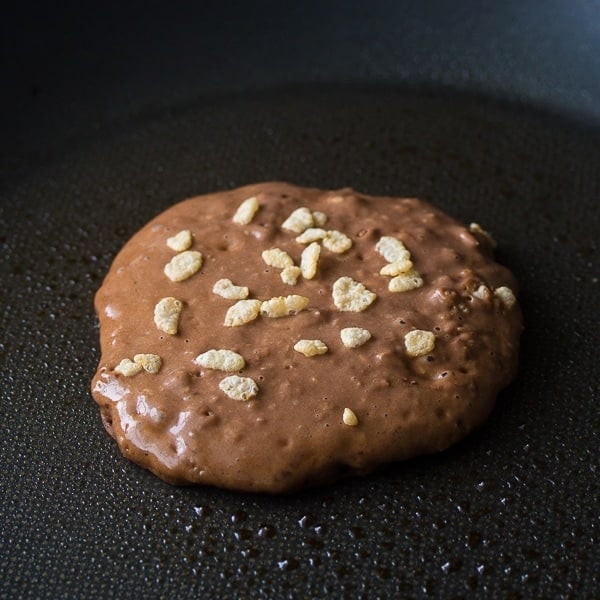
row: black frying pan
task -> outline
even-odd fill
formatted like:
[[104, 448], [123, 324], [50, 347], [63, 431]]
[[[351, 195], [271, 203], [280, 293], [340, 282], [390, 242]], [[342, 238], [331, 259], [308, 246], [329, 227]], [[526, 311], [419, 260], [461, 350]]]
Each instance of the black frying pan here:
[[[551, 113], [436, 88], [381, 86], [298, 85], [249, 94], [213, 96], [125, 119], [4, 180], [1, 199], [2, 303], [0, 512], [0, 597], [418, 597], [593, 597], [598, 589], [598, 489], [597, 262], [600, 130]], [[317, 187], [351, 186], [372, 194], [419, 195], [464, 221], [480, 221], [500, 242], [498, 258], [520, 278], [525, 324], [519, 380], [502, 394], [489, 423], [461, 444], [439, 455], [391, 466], [374, 475], [286, 497], [235, 494], [210, 488], [172, 488], [124, 459], [104, 431], [88, 388], [99, 354], [92, 298], [115, 253], [141, 225], [173, 202], [197, 194], [274, 178]]]

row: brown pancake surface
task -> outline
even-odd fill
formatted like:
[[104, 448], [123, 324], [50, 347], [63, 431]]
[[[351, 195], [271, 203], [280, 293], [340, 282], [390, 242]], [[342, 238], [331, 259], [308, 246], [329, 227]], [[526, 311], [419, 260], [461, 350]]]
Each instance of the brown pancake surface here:
[[[443, 450], [480, 425], [491, 412], [498, 392], [515, 377], [521, 322], [516, 280], [508, 270], [493, 261], [493, 240], [478, 226], [465, 227], [427, 203], [416, 199], [373, 197], [348, 189], [329, 191], [301, 188], [286, 183], [265, 183], [189, 199], [166, 210], [135, 234], [119, 253], [95, 298], [100, 324], [102, 357], [91, 387], [106, 427], [125, 456], [173, 484], [209, 484], [237, 490], [279, 492], [330, 482], [349, 473], [365, 474], [386, 463]], [[239, 299], [224, 298], [212, 290], [222, 278], [249, 289], [247, 299], [265, 302], [278, 297], [302, 296], [305, 307], [289, 300], [290, 315], [279, 317], [263, 314], [237, 327], [224, 325], [229, 310]], [[299, 207], [304, 218], [313, 219], [318, 257], [314, 277], [299, 275], [295, 285], [283, 282], [280, 261], [261, 257], [265, 250], [280, 249], [299, 267], [308, 242], [297, 241], [306, 222], [299, 220], [295, 232], [282, 226]], [[200, 252], [203, 265], [186, 279], [174, 281], [165, 274], [165, 266], [181, 252]], [[244, 366], [231, 372], [210, 367], [195, 358], [211, 350], [228, 350], [244, 358]], [[159, 328], [155, 320], [156, 305], [164, 298], [174, 298], [181, 309], [174, 334]], [[228, 396], [223, 379], [239, 376], [257, 392], [247, 400]], [[401, 241], [412, 267], [408, 270], [382, 248], [381, 238]], [[370, 338], [357, 347], [346, 346], [340, 332], [348, 327], [368, 330]], [[247, 224], [232, 221], [242, 202], [254, 197], [259, 208]], [[192, 245], [185, 251], [166, 242], [181, 231], [191, 231]], [[268, 311], [286, 303], [279, 299], [267, 304], [252, 303]], [[340, 281], [347, 283], [352, 282], [346, 295], [339, 296]], [[128, 358], [129, 376], [116, 367]], [[152, 354], [154, 362], [148, 365], [139, 355]], [[308, 356], [294, 348], [308, 347]]]

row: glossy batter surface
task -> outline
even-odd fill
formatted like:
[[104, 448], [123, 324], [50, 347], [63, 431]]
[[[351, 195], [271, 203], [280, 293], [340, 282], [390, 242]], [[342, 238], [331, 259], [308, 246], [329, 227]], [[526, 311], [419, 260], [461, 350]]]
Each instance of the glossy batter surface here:
[[[383, 464], [445, 449], [482, 423], [492, 410], [497, 393], [515, 377], [522, 314], [510, 291], [517, 293], [517, 283], [509, 271], [493, 261], [491, 240], [477, 227], [466, 228], [425, 202], [414, 199], [371, 197], [348, 189], [329, 191], [299, 188], [285, 183], [267, 183], [194, 198], [175, 205], [147, 224], [120, 251], [95, 299], [100, 322], [102, 357], [91, 388], [107, 429], [125, 456], [171, 483], [209, 484], [238, 490], [280, 492], [328, 482], [348, 473], [367, 473]], [[301, 234], [281, 227], [297, 208], [307, 208], [317, 221], [312, 227], [346, 235], [353, 245], [342, 252], [331, 251], [321, 237], [316, 272], [312, 280], [299, 275], [295, 286], [283, 282], [280, 267], [269, 266], [262, 257], [263, 251], [276, 248], [286, 253], [298, 267], [307, 244], [295, 240]], [[247, 299], [262, 301], [294, 295], [309, 299], [305, 307], [279, 319], [263, 315], [238, 326], [225, 326], [227, 311], [239, 300], [225, 298], [212, 290], [222, 278], [249, 289]], [[422, 286], [404, 291], [390, 291], [391, 276], [379, 273], [389, 262], [377, 248], [382, 237], [400, 240], [411, 255], [412, 269], [422, 280]], [[331, 291], [341, 278], [351, 278], [376, 296], [361, 313], [340, 309]], [[165, 274], [165, 266], [181, 252], [200, 252], [203, 265], [187, 279], [175, 282]], [[232, 351], [244, 358], [244, 367], [230, 373], [201, 365], [196, 358], [212, 349]], [[157, 304], [167, 297], [180, 302], [176, 334], [159, 329], [154, 317]], [[224, 392], [223, 379], [234, 376], [254, 381], [257, 392], [247, 400], [234, 399]], [[144, 353], [160, 358], [159, 369], [134, 367], [135, 374], [124, 375], [117, 365]], [[408, 349], [414, 330], [433, 335], [433, 349], [415, 357]], [[371, 337], [355, 348], [346, 346], [340, 330], [353, 327], [367, 330]], [[254, 197], [259, 208], [247, 224], [232, 221], [242, 202]], [[320, 341], [328, 350], [307, 356], [294, 347], [302, 340]], [[189, 250], [167, 241], [184, 230], [192, 233]]]

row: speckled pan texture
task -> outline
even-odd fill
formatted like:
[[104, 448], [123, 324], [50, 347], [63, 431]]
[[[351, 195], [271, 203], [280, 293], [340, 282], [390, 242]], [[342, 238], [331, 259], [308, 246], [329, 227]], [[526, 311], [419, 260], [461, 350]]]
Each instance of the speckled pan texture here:
[[[265, 597], [593, 597], [598, 588], [598, 491], [597, 257], [600, 150], [598, 131], [544, 112], [456, 94], [376, 87], [301, 86], [283, 90], [211, 99], [117, 123], [3, 184], [0, 214], [3, 322], [1, 344], [0, 597]], [[461, 221], [482, 223], [500, 242], [496, 257], [518, 277], [525, 323], [518, 380], [503, 392], [487, 424], [459, 444], [442, 454], [393, 465], [375, 474], [283, 497], [171, 486], [121, 457], [117, 446], [104, 432], [88, 386], [99, 359], [98, 334], [92, 299], [118, 250], [143, 224], [181, 198], [268, 180], [288, 180], [304, 186], [333, 189], [348, 186], [373, 194], [423, 197]]]

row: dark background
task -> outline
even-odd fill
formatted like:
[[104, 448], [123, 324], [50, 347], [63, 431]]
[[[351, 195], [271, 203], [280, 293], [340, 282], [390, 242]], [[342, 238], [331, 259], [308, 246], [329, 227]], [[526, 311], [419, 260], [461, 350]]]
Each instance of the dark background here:
[[[500, 2], [102, 2], [3, 2], [0, 8], [1, 77], [0, 110], [0, 226], [3, 322], [0, 343], [0, 597], [425, 597], [594, 597], [598, 595], [599, 456], [597, 251], [600, 180], [600, 1]], [[141, 225], [172, 203], [192, 195], [271, 178], [324, 187], [351, 185], [366, 192], [423, 196], [463, 220], [479, 220], [500, 239], [499, 257], [520, 279], [526, 323], [519, 380], [503, 393], [488, 425], [443, 455], [389, 467], [377, 475], [287, 497], [270, 497], [171, 487], [124, 460], [103, 430], [88, 388], [99, 354], [92, 298], [117, 251]]]
[[152, 0], [135, 2], [4, 2], [2, 6], [2, 137], [9, 154], [47, 153], [72, 136], [93, 135], [113, 120], [128, 119], [151, 109], [167, 109], [207, 95], [309, 82], [424, 83], [521, 100], [585, 118], [600, 119], [600, 3], [596, 1], [463, 1], [285, 2], [157, 2]]

